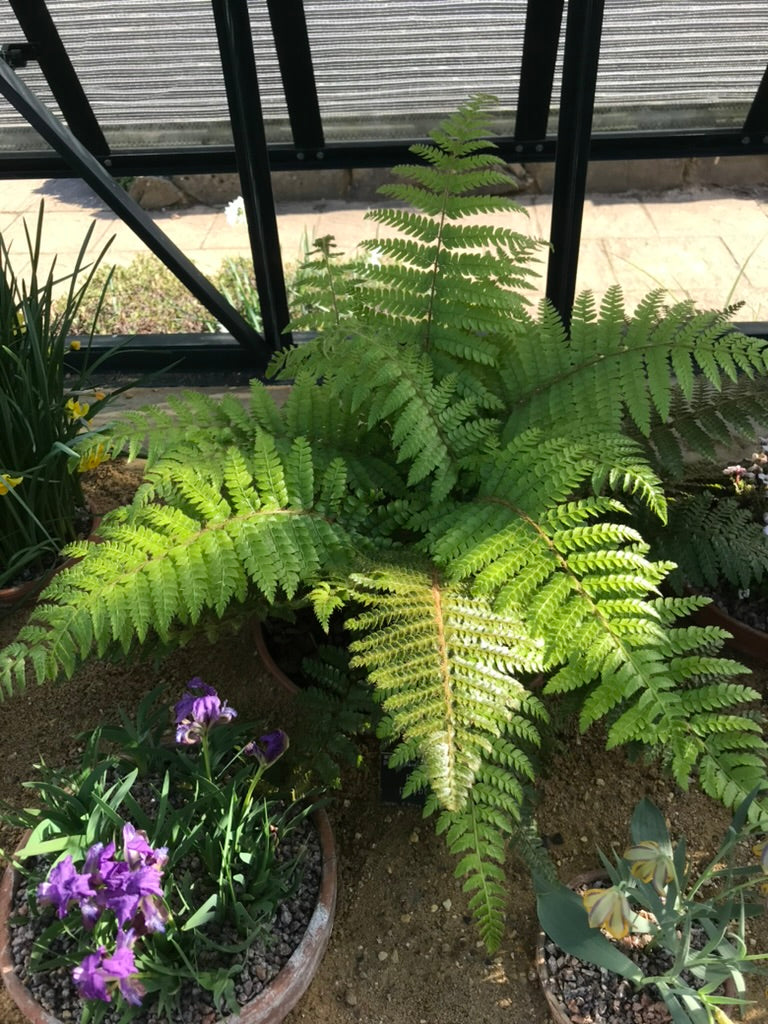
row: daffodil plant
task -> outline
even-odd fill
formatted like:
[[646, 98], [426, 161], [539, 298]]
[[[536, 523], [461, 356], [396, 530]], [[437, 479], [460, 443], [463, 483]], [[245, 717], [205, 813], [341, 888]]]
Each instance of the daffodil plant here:
[[[663, 814], [646, 798], [636, 806], [631, 823], [631, 846], [611, 860], [599, 852], [606, 874], [605, 885], [578, 892], [562, 884], [542, 885], [537, 898], [539, 920], [546, 933], [561, 949], [581, 960], [624, 976], [638, 988], [654, 985], [667, 1006], [674, 1024], [729, 1024], [728, 1009], [746, 1004], [745, 973], [767, 971], [768, 954], [749, 953], [744, 932], [747, 917], [766, 911], [766, 902], [758, 897], [768, 889], [768, 839], [754, 845], [755, 835], [766, 826], [755, 824], [749, 814], [758, 791], [754, 791], [741, 803], [719, 848], [703, 869], [694, 872], [682, 837], [673, 845]], [[646, 976], [628, 952], [639, 945], [648, 954], [654, 949], [666, 949], [671, 966], [659, 976]]]
[[59, 274], [54, 262], [45, 274], [40, 268], [44, 208], [42, 202], [32, 230], [25, 224], [28, 270], [23, 279], [12, 270], [10, 247], [0, 234], [0, 588], [45, 570], [63, 546], [76, 538], [78, 510], [84, 506], [80, 472], [99, 463], [98, 448], [82, 461], [76, 447], [90, 431], [90, 418], [111, 398], [90, 385], [90, 376], [100, 359], [78, 372], [70, 365], [71, 353], [84, 344], [89, 347], [93, 329], [84, 343], [71, 338], [72, 325], [86, 291], [106, 251], [106, 245], [90, 262], [86, 262], [92, 227], [87, 234], [70, 273]]

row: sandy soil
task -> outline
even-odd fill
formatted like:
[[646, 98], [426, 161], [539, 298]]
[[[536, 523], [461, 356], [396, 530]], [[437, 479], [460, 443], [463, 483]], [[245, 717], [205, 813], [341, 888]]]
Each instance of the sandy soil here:
[[[454, 862], [418, 808], [382, 805], [374, 757], [353, 776], [329, 809], [338, 844], [340, 884], [336, 923], [327, 955], [309, 992], [287, 1019], [289, 1024], [450, 1024], [545, 1024], [550, 1019], [532, 966], [537, 929], [531, 890], [523, 868], [511, 858], [508, 867], [509, 887], [508, 932], [499, 953], [488, 958], [470, 924], [460, 883], [453, 877]], [[75, 757], [78, 733], [113, 715], [120, 705], [130, 710], [146, 689], [164, 680], [173, 696], [193, 674], [211, 683], [244, 715], [268, 714], [276, 725], [290, 721], [290, 701], [259, 664], [252, 634], [244, 631], [237, 639], [214, 646], [198, 641], [151, 669], [144, 665], [91, 663], [67, 683], [26, 692], [0, 704], [0, 737], [4, 766], [0, 781], [0, 798], [17, 804], [25, 801], [21, 783], [32, 775], [32, 765], [42, 756], [51, 764]], [[563, 840], [552, 848], [564, 879], [595, 866], [594, 847], [625, 844], [629, 817], [637, 799], [647, 794], [666, 810], [674, 833], [685, 833], [693, 857], [707, 857], [726, 826], [730, 815], [697, 792], [682, 793], [655, 767], [629, 763], [621, 752], [605, 753], [599, 732], [578, 738], [567, 718], [561, 721], [549, 754], [548, 769], [538, 786], [541, 833]], [[138, 478], [102, 466], [91, 476], [90, 487], [96, 512], [109, 509]], [[768, 995], [764, 982], [751, 988], [755, 1004], [745, 1015], [749, 1024], [768, 1024]], [[17, 614], [0, 621], [0, 646], [12, 638], [24, 616]], [[0, 991], [0, 1024], [21, 1024], [22, 1019]], [[767, 921], [752, 932], [753, 950], [768, 949]], [[0, 829], [0, 845], [9, 848], [17, 838], [11, 829]]]

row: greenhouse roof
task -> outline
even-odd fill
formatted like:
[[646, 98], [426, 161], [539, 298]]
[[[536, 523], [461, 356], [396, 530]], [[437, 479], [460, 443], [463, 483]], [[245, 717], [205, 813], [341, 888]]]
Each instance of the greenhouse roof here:
[[[547, 294], [567, 322], [575, 290], [587, 164], [596, 159], [768, 153], [768, 0], [569, 0], [99, 0], [8, 0], [0, 5], [0, 178], [80, 175], [218, 318], [261, 368], [284, 339], [288, 315], [270, 171], [393, 165], [443, 117], [477, 92], [495, 96], [494, 126], [499, 153], [509, 161], [555, 161]], [[123, 175], [236, 171], [240, 177], [265, 330], [258, 335], [118, 185]]]
[[[289, 163], [299, 155], [349, 163], [357, 148], [363, 163], [375, 161], [365, 144], [416, 139], [476, 91], [499, 98], [499, 133], [525, 145], [527, 158], [537, 155], [524, 144], [554, 136], [561, 99], [564, 0], [303, 0], [250, 0], [248, 7], [267, 141]], [[97, 143], [102, 157], [140, 151], [189, 161], [193, 149], [197, 162], [233, 144], [222, 63], [211, 0], [10, 0], [0, 6], [0, 45], [22, 81], [79, 135]], [[751, 116], [758, 130], [768, 131], [765, 114], [752, 110], [768, 63], [768, 0], [704, 0], [671, 4], [662, 0], [606, 0], [592, 125], [595, 134], [740, 132]], [[16, 170], [46, 147], [20, 113], [6, 100], [0, 101], [0, 164], [14, 154]], [[81, 95], [70, 86], [79, 80]]]

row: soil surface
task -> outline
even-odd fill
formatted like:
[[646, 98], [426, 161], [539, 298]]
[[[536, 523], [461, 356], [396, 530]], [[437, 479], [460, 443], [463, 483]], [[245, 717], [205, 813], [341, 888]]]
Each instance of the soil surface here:
[[[524, 867], [511, 858], [508, 865], [509, 895], [507, 934], [498, 953], [489, 958], [469, 921], [466, 899], [443, 840], [416, 807], [389, 805], [380, 802], [377, 758], [373, 753], [328, 808], [337, 839], [340, 884], [336, 921], [329, 949], [312, 987], [287, 1020], [288, 1024], [467, 1024], [545, 1024], [550, 1018], [533, 966], [537, 933], [534, 900]], [[130, 714], [145, 691], [163, 680], [173, 700], [192, 676], [202, 676], [245, 716], [269, 718], [271, 725], [290, 729], [291, 699], [260, 666], [251, 631], [213, 646], [201, 638], [156, 666], [91, 662], [70, 681], [41, 689], [32, 684], [27, 692], [0, 703], [0, 737], [4, 768], [0, 776], [0, 798], [18, 805], [26, 802], [22, 782], [32, 776], [35, 762], [63, 763], [77, 756], [79, 733], [113, 717], [122, 705]], [[595, 848], [625, 847], [632, 808], [642, 795], [650, 796], [668, 815], [673, 835], [685, 834], [692, 858], [708, 859], [727, 826], [730, 814], [695, 790], [683, 794], [657, 767], [629, 761], [621, 751], [606, 752], [599, 730], [579, 737], [569, 716], [562, 715], [547, 753], [547, 771], [538, 784], [538, 823], [566, 880], [597, 865]], [[128, 496], [140, 477], [140, 466], [127, 467], [103, 465], [88, 475], [88, 488], [95, 512], [104, 512]], [[749, 989], [754, 1002], [743, 1018], [750, 1024], [768, 1024], [768, 994], [765, 978]], [[20, 611], [0, 621], [0, 646], [10, 641], [26, 616]], [[762, 918], [751, 931], [751, 951], [768, 950], [768, 921]], [[0, 990], [0, 1024], [21, 1024], [22, 1018]], [[0, 826], [0, 846], [12, 849], [18, 834]], [[753, 682], [760, 690], [767, 673], [756, 672]]]

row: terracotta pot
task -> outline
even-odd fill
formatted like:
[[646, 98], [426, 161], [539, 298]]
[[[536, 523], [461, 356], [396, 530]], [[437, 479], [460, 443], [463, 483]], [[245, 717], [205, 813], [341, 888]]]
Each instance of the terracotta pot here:
[[[52, 567], [41, 576], [24, 582], [18, 585], [0, 588], [0, 609], [12, 610], [32, 600], [38, 595], [57, 573], [74, 564], [77, 559], [69, 558]], [[94, 514], [91, 521], [91, 530], [88, 537], [89, 540], [97, 540], [96, 533], [103, 517]]]
[[[557, 1024], [573, 1024], [572, 1019], [557, 994], [553, 990], [552, 981], [547, 968], [545, 947], [548, 937], [544, 931], [540, 930], [537, 937], [536, 958], [535, 966], [539, 981], [553, 1021]], [[605, 871], [598, 869], [579, 875], [568, 883], [569, 887], [576, 890], [583, 885], [589, 886], [596, 882], [607, 878]]]
[[[552, 1020], [557, 1024], [573, 1024], [573, 1018], [566, 1008], [553, 988], [552, 979], [547, 968], [545, 947], [548, 937], [542, 929], [538, 935], [537, 942], [535, 967]], [[601, 869], [596, 869], [590, 872], [583, 873], [567, 883], [571, 889], [576, 890], [583, 886], [592, 886], [597, 882], [609, 880], [607, 873]], [[737, 996], [736, 988], [729, 979], [723, 987], [727, 996], [732, 997]]]
[[[224, 1018], [221, 1024], [279, 1024], [293, 1008], [307, 989], [319, 966], [325, 952], [331, 933], [335, 910], [337, 887], [336, 854], [332, 830], [326, 813], [322, 809], [314, 812], [313, 819], [318, 831], [322, 855], [322, 872], [317, 904], [301, 941], [280, 972], [266, 988], [242, 1008], [238, 1014]], [[5, 871], [0, 888], [0, 973], [8, 993], [25, 1018], [32, 1024], [62, 1024], [59, 1020], [44, 1010], [15, 974], [8, 921], [14, 895], [20, 876], [10, 867]]]
[[710, 604], [694, 612], [693, 618], [697, 625], [710, 625], [719, 627], [729, 632], [733, 638], [725, 641], [725, 646], [747, 657], [763, 660], [768, 660], [768, 633], [756, 629], [731, 616], [711, 602]]
[[256, 650], [261, 660], [265, 667], [282, 688], [295, 695], [300, 689], [279, 667], [275, 662], [267, 646], [263, 631], [261, 622], [257, 620], [254, 626], [254, 638]]

